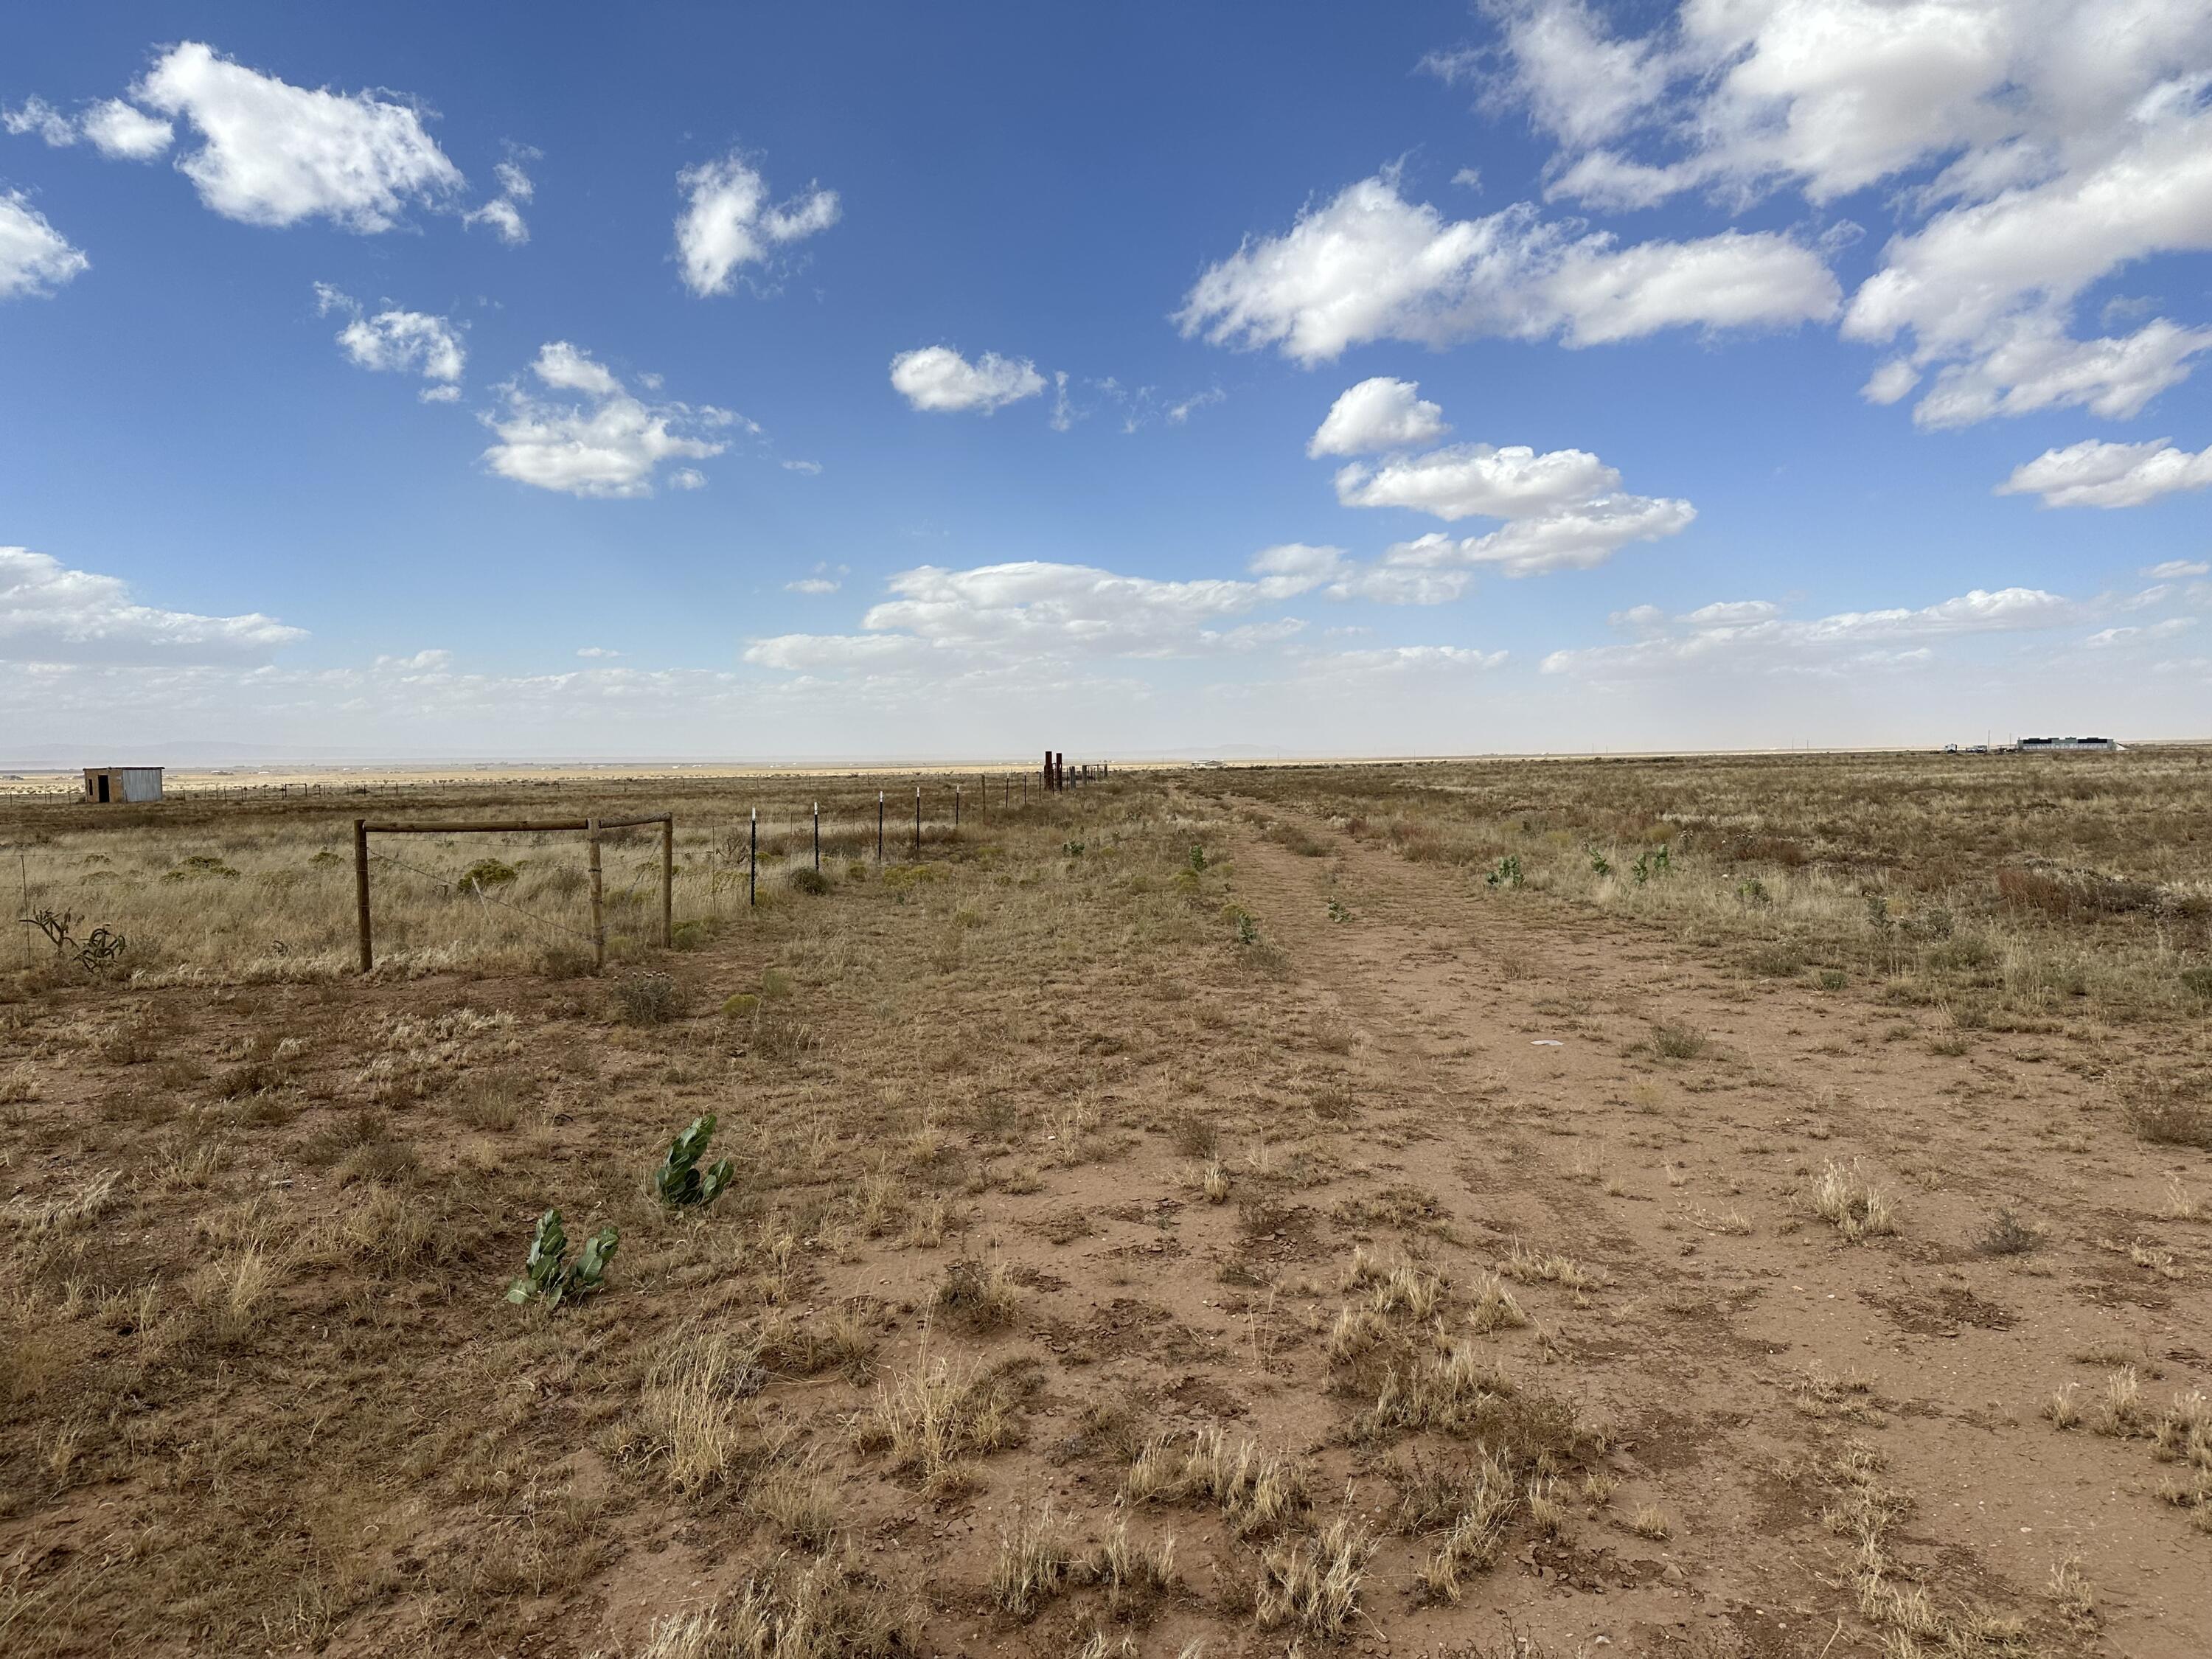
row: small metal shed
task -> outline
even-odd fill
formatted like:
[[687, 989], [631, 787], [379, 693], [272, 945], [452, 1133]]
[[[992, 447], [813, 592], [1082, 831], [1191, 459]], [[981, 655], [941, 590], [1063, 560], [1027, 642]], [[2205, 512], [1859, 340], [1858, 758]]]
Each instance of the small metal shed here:
[[159, 802], [163, 799], [163, 769], [159, 767], [112, 767], [84, 769], [84, 799], [94, 804]]

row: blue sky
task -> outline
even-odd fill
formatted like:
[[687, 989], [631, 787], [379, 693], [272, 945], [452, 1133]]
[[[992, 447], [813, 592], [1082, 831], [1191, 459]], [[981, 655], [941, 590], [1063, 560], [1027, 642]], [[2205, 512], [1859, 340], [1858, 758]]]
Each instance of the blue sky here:
[[0, 761], [225, 742], [330, 755], [936, 757], [1257, 749], [1351, 753], [1962, 741], [2034, 729], [2205, 734], [2212, 448], [2212, 18], [2194, 0], [1810, 0], [1613, 8], [1521, 0], [1495, 6], [464, 7], [16, 9], [0, 44]]

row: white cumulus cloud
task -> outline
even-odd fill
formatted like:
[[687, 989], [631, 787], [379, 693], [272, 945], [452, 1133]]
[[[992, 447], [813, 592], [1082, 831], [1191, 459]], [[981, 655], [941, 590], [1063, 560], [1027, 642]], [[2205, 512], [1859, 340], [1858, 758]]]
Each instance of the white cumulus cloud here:
[[51, 292], [90, 267], [88, 257], [70, 244], [21, 191], [0, 192], [0, 300]]
[[105, 155], [116, 159], [150, 161], [167, 149], [174, 138], [171, 122], [153, 117], [116, 98], [96, 103], [80, 118], [80, 126], [86, 138]]
[[[1911, 368], [1939, 371], [1914, 416], [1922, 426], [1949, 426], [2066, 405], [2123, 419], [2187, 374], [2202, 332], [2164, 319], [2128, 339], [2070, 340], [2075, 302], [2093, 283], [2154, 254], [2212, 249], [2212, 8], [2187, 0], [1683, 0], [1641, 37], [1615, 36], [1583, 0], [1498, 0], [1504, 48], [1496, 58], [1448, 54], [1445, 67], [1501, 65], [1490, 89], [1520, 102], [1559, 146], [1548, 167], [1551, 194], [1602, 208], [1638, 208], [1692, 190], [1733, 211], [1788, 186], [1817, 207], [1881, 186], [1898, 227], [1844, 316], [1846, 337], [1884, 344], [1905, 339]], [[1887, 364], [1868, 386], [1872, 401], [1898, 401], [1910, 387], [1905, 370]]]
[[2089, 441], [2051, 450], [2018, 467], [1997, 489], [1998, 494], [2037, 494], [2045, 507], [2092, 507], [2115, 508], [2142, 505], [2168, 494], [2212, 487], [2212, 447], [2194, 453], [2176, 447], [2168, 438], [2132, 444]]
[[1477, 442], [1387, 459], [1378, 465], [1353, 462], [1337, 471], [1334, 486], [1340, 503], [1353, 507], [1405, 507], [1425, 512], [1449, 522], [1472, 516], [1520, 518], [1561, 507], [1617, 489], [1620, 475], [1593, 453], [1572, 449], [1539, 453], [1528, 446], [1495, 447]]
[[1291, 545], [1266, 550], [1253, 560], [1257, 579], [1213, 578], [1176, 580], [1125, 575], [1092, 567], [1045, 561], [1024, 561], [963, 569], [924, 566], [896, 574], [888, 581], [891, 597], [865, 611], [858, 635], [781, 635], [752, 641], [744, 658], [754, 665], [801, 674], [859, 672], [940, 679], [978, 669], [1048, 668], [1075, 659], [1161, 659], [1249, 653], [1280, 645], [1304, 629], [1304, 623], [1291, 617], [1246, 621], [1254, 611], [1314, 589], [1333, 565], [1335, 550]]
[[1308, 457], [1348, 456], [1407, 447], [1432, 441], [1450, 431], [1438, 404], [1419, 398], [1419, 383], [1378, 375], [1354, 385], [1339, 396], [1307, 446]]
[[351, 298], [327, 284], [316, 284], [319, 313], [339, 312], [349, 319], [336, 337], [348, 358], [362, 368], [374, 371], [417, 374], [434, 384], [421, 394], [429, 401], [452, 401], [465, 368], [465, 354], [458, 327], [445, 317], [393, 308], [371, 314]]
[[33, 135], [40, 137], [50, 147], [65, 147], [76, 143], [81, 135], [76, 121], [40, 96], [27, 97], [22, 105], [0, 112], [0, 125], [11, 134], [18, 136]]
[[950, 347], [934, 346], [900, 353], [890, 361], [890, 383], [916, 410], [939, 412], [981, 410], [988, 415], [1006, 405], [1041, 394], [1047, 383], [1030, 360], [1009, 358], [988, 351], [972, 363]]
[[2197, 617], [2180, 615], [2146, 625], [2125, 625], [2105, 629], [2089, 635], [2084, 643], [2091, 648], [2136, 647], [2164, 642], [2197, 626]]
[[763, 175], [735, 153], [679, 172], [677, 182], [687, 202], [676, 222], [676, 242], [683, 280], [694, 293], [704, 296], [730, 292], [740, 267], [764, 262], [774, 250], [801, 240], [835, 226], [842, 214], [838, 193], [812, 185], [801, 195], [772, 206]]
[[511, 246], [520, 246], [530, 240], [526, 221], [513, 199], [501, 196], [461, 215], [465, 223], [471, 226], [481, 224], [489, 226], [501, 240]]
[[224, 58], [204, 44], [185, 41], [166, 52], [130, 93], [133, 101], [189, 124], [200, 142], [177, 161], [210, 210], [258, 226], [286, 226], [318, 216], [362, 234], [391, 229], [410, 204], [443, 205], [465, 181], [431, 137], [419, 109], [365, 92], [347, 94], [295, 86]]
[[2095, 607], [2039, 589], [2011, 587], [1996, 591], [1977, 590], [1929, 605], [1838, 613], [1812, 619], [1787, 618], [1780, 606], [1767, 601], [1723, 602], [1671, 618], [1650, 605], [1614, 616], [1614, 625], [1636, 636], [1629, 642], [1553, 652], [1541, 664], [1542, 672], [1603, 678], [1629, 678], [1695, 669], [1786, 672], [1831, 672], [1853, 666], [1870, 668], [1923, 659], [1937, 641], [1962, 635], [2046, 630], [2080, 623], [2094, 614]]
[[1472, 564], [1495, 564], [1508, 577], [1539, 574], [1558, 570], [1595, 568], [1632, 542], [1660, 540], [1680, 533], [1695, 521], [1696, 509], [1686, 501], [1611, 492], [1539, 516], [1513, 521], [1490, 533], [1461, 542], [1458, 556]]
[[111, 159], [152, 160], [167, 149], [173, 139], [173, 124], [150, 116], [120, 100], [110, 99], [92, 105], [77, 116], [69, 116], [40, 98], [33, 95], [18, 107], [0, 112], [0, 124], [13, 134], [34, 134], [52, 147], [66, 147], [86, 140]]
[[1861, 390], [1861, 395], [1869, 402], [1885, 406], [1899, 402], [1913, 390], [1920, 378], [1919, 373], [1908, 360], [1899, 358], [1884, 362], [1870, 376]]
[[1322, 653], [1312, 660], [1308, 672], [1326, 681], [1394, 681], [1413, 678], [1489, 672], [1504, 665], [1510, 654], [1504, 650], [1486, 652], [1474, 647], [1439, 645], [1405, 645]]
[[2140, 412], [2151, 398], [2188, 377], [2190, 359], [2212, 347], [2212, 328], [2184, 328], [2165, 319], [2155, 319], [2131, 336], [2082, 341], [2068, 338], [2057, 318], [2036, 316], [2020, 319], [1989, 331], [1969, 360], [1945, 366], [1913, 412], [1916, 423], [1930, 428], [1960, 427], [1997, 416], [2017, 416], [2048, 408], [2081, 406], [2106, 419], [2127, 419]]
[[[483, 417], [499, 441], [483, 453], [483, 460], [495, 473], [534, 487], [587, 497], [635, 497], [651, 494], [658, 470], [664, 462], [707, 459], [723, 453], [727, 444], [704, 434], [731, 426], [738, 418], [726, 410], [670, 402], [647, 403], [629, 390], [613, 372], [568, 342], [551, 342], [543, 346], [531, 372], [544, 392], [535, 391], [519, 380], [502, 387], [503, 408]], [[694, 469], [678, 468], [668, 481], [677, 488], [696, 487], [705, 481]], [[573, 398], [546, 396], [546, 392], [574, 393]]]
[[[1697, 515], [1688, 501], [1641, 496], [1622, 490], [1620, 472], [1592, 453], [1577, 448], [1539, 453], [1530, 447], [1469, 443], [1346, 465], [1334, 476], [1337, 499], [1346, 507], [1411, 508], [1450, 523], [1473, 517], [1504, 520], [1496, 531], [1459, 539], [1437, 532], [1391, 546], [1374, 565], [1346, 570], [1330, 592], [1336, 597], [1422, 604], [1442, 603], [1463, 592], [1470, 568], [1490, 565], [1513, 577], [1597, 566], [1632, 543], [1664, 539], [1686, 529]], [[1439, 417], [1435, 405], [1420, 405]]]
[[1671, 327], [1783, 327], [1833, 316], [1841, 290], [1818, 254], [1778, 234], [1729, 231], [1703, 240], [1620, 245], [1613, 236], [1547, 220], [1528, 203], [1475, 220], [1449, 221], [1433, 206], [1406, 200], [1392, 170], [1352, 185], [1326, 204], [1304, 210], [1286, 233], [1253, 240], [1201, 274], [1176, 318], [1184, 333], [1244, 348], [1273, 347], [1305, 365], [1334, 358], [1352, 345], [1386, 338], [1436, 346], [1487, 335], [1533, 340], [1557, 337], [1573, 347], [1634, 338]]
[[49, 555], [19, 547], [0, 547], [0, 662], [13, 664], [216, 664], [264, 661], [278, 647], [306, 637], [305, 631], [258, 613], [219, 617], [157, 608], [135, 602], [126, 584], [116, 577], [66, 568]]
[[465, 225], [488, 225], [503, 241], [514, 246], [527, 243], [530, 233], [520, 207], [533, 199], [535, 185], [522, 162], [538, 158], [538, 151], [526, 147], [510, 146], [509, 158], [495, 165], [495, 174], [501, 186], [501, 195], [461, 215]]
[[[1517, 82], [1516, 90], [1540, 126], [1571, 145], [1587, 145], [1608, 140], [1637, 122], [1663, 94], [1670, 72], [1667, 55], [1654, 40], [1623, 40], [1611, 36], [1581, 0], [1559, 0], [1558, 3], [1505, 5], [1495, 9]], [[1449, 80], [1483, 79], [1484, 60], [1476, 53], [1434, 53], [1422, 65]]]

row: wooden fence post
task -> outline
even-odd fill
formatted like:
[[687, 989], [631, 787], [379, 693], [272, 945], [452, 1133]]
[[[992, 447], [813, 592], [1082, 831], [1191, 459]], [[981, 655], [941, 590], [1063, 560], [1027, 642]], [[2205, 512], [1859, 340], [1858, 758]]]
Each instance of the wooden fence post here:
[[599, 820], [594, 816], [586, 822], [589, 888], [595, 971], [603, 970], [605, 958], [605, 939]]
[[355, 824], [355, 853], [359, 969], [364, 975], [371, 973], [374, 963], [373, 953], [367, 821], [357, 818]]
[[878, 790], [878, 860], [880, 865], [884, 860], [884, 825], [885, 798], [884, 792]]
[[961, 826], [961, 812], [962, 793], [960, 787], [956, 785], [954, 788], [955, 801], [954, 828], [957, 832]]
[[818, 800], [813, 803], [812, 819], [813, 866], [818, 874], [821, 866], [820, 820]]
[[661, 854], [662, 891], [661, 942], [662, 949], [672, 949], [673, 941], [672, 913], [673, 840], [673, 817], [672, 813], [662, 823]]

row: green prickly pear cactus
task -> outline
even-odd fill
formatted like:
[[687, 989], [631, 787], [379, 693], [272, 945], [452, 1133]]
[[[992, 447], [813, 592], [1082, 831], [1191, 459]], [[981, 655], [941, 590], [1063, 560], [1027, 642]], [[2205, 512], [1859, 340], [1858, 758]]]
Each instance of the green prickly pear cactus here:
[[734, 1168], [728, 1158], [718, 1160], [702, 1173], [697, 1166], [709, 1147], [718, 1121], [713, 1113], [698, 1117], [674, 1139], [654, 1177], [655, 1194], [663, 1204], [672, 1207], [695, 1206], [702, 1208], [714, 1202], [734, 1179]]
[[605, 1272], [619, 1246], [618, 1230], [608, 1225], [588, 1240], [575, 1263], [567, 1261], [568, 1243], [558, 1209], [550, 1209], [538, 1218], [524, 1270], [509, 1285], [506, 1299], [518, 1304], [542, 1298], [549, 1307], [559, 1307], [564, 1301], [579, 1300], [602, 1287]]

